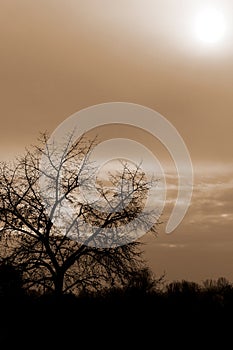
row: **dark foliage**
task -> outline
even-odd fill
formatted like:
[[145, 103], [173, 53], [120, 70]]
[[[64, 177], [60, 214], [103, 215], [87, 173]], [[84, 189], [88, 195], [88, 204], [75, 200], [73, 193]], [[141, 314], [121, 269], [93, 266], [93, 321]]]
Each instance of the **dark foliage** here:
[[[128, 286], [99, 291], [76, 296], [72, 294], [66, 294], [57, 296], [52, 294], [44, 295], [25, 295], [21, 290], [20, 274], [9, 267], [1, 267], [1, 287], [7, 285], [8, 291], [11, 296], [6, 303], [3, 295], [1, 295], [1, 304], [4, 300], [4, 306], [1, 321], [1, 341], [10, 345], [15, 343], [30, 347], [33, 340], [38, 345], [55, 346], [80, 344], [81, 339], [90, 346], [122, 346], [122, 342], [127, 346], [148, 346], [157, 342], [158, 337], [162, 337], [164, 345], [182, 345], [190, 346], [184, 341], [192, 341], [193, 345], [201, 341], [210, 345], [218, 340], [222, 340], [222, 347], [228, 336], [232, 326], [233, 302], [233, 285], [225, 279], [212, 280], [206, 281], [201, 285], [187, 281], [177, 281], [164, 285], [164, 279], [155, 279], [148, 270], [139, 271], [134, 281], [129, 281]], [[9, 269], [10, 273], [4, 278], [4, 269]], [[12, 277], [14, 281], [10, 281]]]

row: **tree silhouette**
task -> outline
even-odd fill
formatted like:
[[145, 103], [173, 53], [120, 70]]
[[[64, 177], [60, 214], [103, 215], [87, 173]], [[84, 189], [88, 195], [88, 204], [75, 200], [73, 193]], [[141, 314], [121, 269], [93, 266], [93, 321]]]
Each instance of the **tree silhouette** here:
[[160, 291], [163, 284], [165, 275], [163, 275], [157, 278], [155, 277], [150, 269], [146, 267], [136, 271], [131, 275], [127, 285], [126, 288], [126, 292], [130, 293], [130, 295], [135, 294], [141, 295], [144, 296], [155, 293]]
[[[152, 179], [148, 181], [140, 166], [133, 166], [125, 162], [120, 162], [118, 170], [108, 175], [107, 180], [99, 179], [96, 183], [96, 189], [99, 199], [93, 202], [87, 196], [93, 189], [93, 180], [96, 176], [98, 170], [90, 159], [91, 152], [96, 144], [96, 140], [91, 141], [84, 137], [74, 141], [72, 134], [64, 138], [63, 145], [48, 144], [47, 136], [43, 134], [38, 145], [11, 164], [7, 163], [1, 164], [0, 175], [0, 214], [1, 252], [2, 258], [13, 266], [18, 266], [23, 273], [24, 286], [29, 289], [36, 289], [43, 293], [51, 292], [58, 294], [71, 292], [76, 293], [99, 289], [101, 287], [125, 285], [138, 269], [142, 269], [143, 263], [137, 238], [141, 230], [155, 232], [158, 222], [158, 212], [152, 208], [143, 211], [148, 192], [156, 180]], [[111, 184], [112, 188], [106, 188], [106, 183]], [[44, 163], [41, 168], [42, 158]]]

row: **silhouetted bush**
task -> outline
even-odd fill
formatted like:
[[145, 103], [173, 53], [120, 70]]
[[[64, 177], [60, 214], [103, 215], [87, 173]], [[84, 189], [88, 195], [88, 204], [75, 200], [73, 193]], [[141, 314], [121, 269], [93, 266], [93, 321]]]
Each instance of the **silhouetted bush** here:
[[14, 267], [6, 263], [2, 263], [0, 266], [0, 297], [9, 298], [20, 296], [24, 293], [23, 288], [23, 284], [22, 273]]

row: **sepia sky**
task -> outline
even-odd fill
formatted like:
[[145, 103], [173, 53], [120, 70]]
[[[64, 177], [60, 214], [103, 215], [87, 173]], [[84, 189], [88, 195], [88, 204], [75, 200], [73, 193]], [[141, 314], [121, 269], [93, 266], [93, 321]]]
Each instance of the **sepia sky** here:
[[[46, 131], [50, 134], [64, 120], [77, 111], [96, 104], [115, 101], [136, 103], [153, 109], [169, 120], [177, 129], [188, 147], [194, 168], [194, 190], [191, 206], [181, 225], [170, 235], [165, 234], [162, 225], [156, 239], [147, 235], [142, 239], [146, 242], [145, 253], [149, 264], [157, 275], [166, 272], [167, 280], [184, 279], [200, 281], [207, 278], [226, 277], [233, 281], [233, 2], [229, 0], [215, 1], [193, 0], [73, 0], [1, 0], [0, 23], [0, 87], [1, 105], [0, 154], [1, 160], [11, 159], [35, 142], [40, 132]], [[224, 31], [218, 40], [208, 41], [198, 25], [198, 15], [211, 8], [224, 19]], [[150, 136], [133, 128], [114, 127], [100, 130], [104, 137], [131, 137], [156, 152], [157, 144]], [[170, 209], [169, 204], [164, 214], [164, 221], [169, 215]], [[171, 201], [170, 206], [174, 204], [175, 195], [170, 190]]]

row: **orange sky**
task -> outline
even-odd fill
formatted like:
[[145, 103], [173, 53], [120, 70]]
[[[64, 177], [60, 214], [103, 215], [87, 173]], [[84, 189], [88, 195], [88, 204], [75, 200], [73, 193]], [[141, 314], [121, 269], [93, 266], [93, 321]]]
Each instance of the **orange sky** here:
[[[177, 129], [185, 141], [194, 164], [195, 185], [192, 204], [188, 213], [182, 223], [172, 235], [168, 236], [161, 232], [156, 240], [149, 240], [145, 251], [155, 272], [167, 272], [168, 279], [185, 278], [198, 280], [223, 275], [233, 280], [233, 201], [233, 137], [233, 97], [233, 1], [153, 0], [42, 0], [38, 1], [22, 0], [2, 0], [0, 15], [0, 71], [1, 121], [0, 156], [3, 161], [23, 151], [24, 147], [34, 143], [40, 132], [46, 130], [50, 133], [66, 118], [82, 108], [105, 102], [117, 101], [137, 103], [154, 109], [168, 119]], [[195, 38], [193, 29], [195, 17], [202, 7], [211, 5], [221, 10], [226, 18], [227, 30], [222, 41], [213, 45], [205, 45]], [[154, 143], [145, 136], [145, 144]], [[138, 135], [139, 142], [143, 142], [143, 135]], [[113, 135], [117, 134], [116, 130], [112, 130]]]

